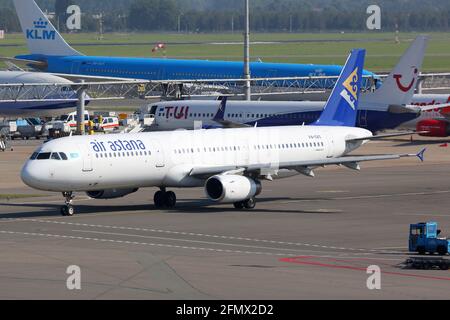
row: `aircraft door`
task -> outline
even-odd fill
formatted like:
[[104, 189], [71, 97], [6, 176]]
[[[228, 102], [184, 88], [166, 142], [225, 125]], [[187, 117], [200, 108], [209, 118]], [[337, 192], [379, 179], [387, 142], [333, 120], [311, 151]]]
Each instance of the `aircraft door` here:
[[155, 143], [154, 153], [155, 161], [155, 165], [157, 168], [161, 168], [165, 167], [165, 164], [164, 151], [160, 144], [159, 143]]
[[93, 170], [93, 162], [92, 153], [89, 148], [86, 147], [82, 145], [79, 145], [80, 149], [82, 152], [82, 156], [83, 166], [82, 171], [85, 172], [92, 172]]
[[327, 135], [327, 158], [333, 158], [335, 156], [334, 153], [335, 147], [335, 143], [333, 135]]

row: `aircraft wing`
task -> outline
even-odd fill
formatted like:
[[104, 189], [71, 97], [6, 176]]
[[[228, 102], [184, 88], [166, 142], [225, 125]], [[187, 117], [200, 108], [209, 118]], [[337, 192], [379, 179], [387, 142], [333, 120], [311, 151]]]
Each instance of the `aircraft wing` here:
[[382, 155], [360, 156], [349, 156], [337, 158], [309, 161], [296, 161], [284, 164], [278, 167], [273, 164], [252, 165], [243, 167], [237, 166], [197, 167], [192, 168], [188, 176], [203, 178], [219, 174], [227, 174], [239, 172], [243, 172], [245, 174], [256, 173], [259, 175], [265, 171], [269, 172], [284, 169], [295, 170], [302, 174], [310, 176], [314, 176], [312, 169], [319, 167], [323, 167], [333, 165], [341, 165], [354, 170], [360, 170], [359, 163], [373, 161], [394, 160], [407, 157], [418, 157], [423, 163], [426, 149], [422, 149], [418, 154], [402, 154]]
[[224, 120], [221, 121], [215, 120], [214, 121], [222, 125], [223, 128], [248, 128], [252, 126], [246, 124], [240, 123]]
[[449, 121], [450, 121], [450, 104], [443, 104], [439, 105], [433, 105], [421, 107], [420, 106], [421, 112], [434, 111], [438, 112], [445, 118]]
[[418, 134], [425, 134], [429, 132], [425, 131], [407, 131], [405, 132], [401, 132], [389, 134], [383, 134], [374, 136], [370, 136], [361, 138], [349, 139], [345, 141], [349, 142], [368, 141], [385, 139], [390, 138], [405, 136], [408, 136]]
[[145, 83], [149, 82], [148, 80], [136, 79], [125, 78], [111, 77], [95, 76], [91, 76], [75, 74], [67, 74], [55, 73], [51, 73], [52, 75], [67, 79], [76, 82], [78, 79], [78, 81], [83, 80], [87, 82], [140, 82]]

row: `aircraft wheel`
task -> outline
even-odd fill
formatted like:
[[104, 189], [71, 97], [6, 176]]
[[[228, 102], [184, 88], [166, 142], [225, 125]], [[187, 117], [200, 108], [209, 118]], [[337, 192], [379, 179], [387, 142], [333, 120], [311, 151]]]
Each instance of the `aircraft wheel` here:
[[244, 203], [242, 202], [237, 202], [235, 203], [234, 204], [234, 208], [240, 210], [244, 208]]
[[165, 193], [161, 191], [157, 191], [154, 196], [154, 203], [157, 208], [162, 208], [164, 206], [165, 198]]
[[170, 192], [166, 192], [164, 199], [164, 203], [166, 207], [170, 208], [174, 208], [176, 205], [176, 194], [174, 192], [168, 191]]
[[249, 209], [250, 210], [255, 208], [256, 206], [256, 202], [255, 198], [251, 198], [249, 199], [245, 201], [244, 200], [243, 206], [244, 204], [245, 209]]
[[73, 216], [75, 212], [74, 207], [71, 205], [66, 205], [61, 207], [61, 214], [64, 216]]

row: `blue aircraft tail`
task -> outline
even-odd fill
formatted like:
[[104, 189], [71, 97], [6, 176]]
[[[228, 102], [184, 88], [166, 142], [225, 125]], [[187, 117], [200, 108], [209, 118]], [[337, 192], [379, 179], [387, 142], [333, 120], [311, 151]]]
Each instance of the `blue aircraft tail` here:
[[320, 117], [313, 125], [318, 126], [343, 126], [352, 127], [356, 126], [358, 105], [362, 81], [362, 75], [366, 51], [363, 49], [354, 49], [350, 54], [345, 66], [342, 71], [335, 87], [333, 90]]
[[228, 98], [225, 96], [223, 97], [221, 97], [221, 103], [219, 108], [218, 111], [213, 119], [213, 120], [218, 122], [220, 121], [224, 121], [225, 116], [225, 112]]

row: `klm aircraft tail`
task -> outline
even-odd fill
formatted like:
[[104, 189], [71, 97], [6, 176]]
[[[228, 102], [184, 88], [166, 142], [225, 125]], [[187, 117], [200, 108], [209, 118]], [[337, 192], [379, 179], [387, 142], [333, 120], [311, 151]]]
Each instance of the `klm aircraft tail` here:
[[70, 56], [81, 55], [78, 51], [74, 50], [62, 37], [37, 5], [34, 0], [14, 0], [16, 11], [31, 54], [54, 56]]
[[388, 77], [383, 82], [382, 86], [373, 93], [363, 94], [361, 97], [361, 103], [365, 104], [378, 104], [400, 106], [410, 104], [414, 95], [417, 84], [419, 74], [422, 67], [423, 61], [429, 38], [426, 36], [418, 36], [406, 52], [402, 57], [397, 65]]
[[312, 125], [321, 126], [343, 126], [354, 127], [356, 124], [358, 104], [362, 81], [362, 75], [366, 51], [363, 49], [354, 49], [351, 53], [345, 65], [334, 89], [319, 119]]

